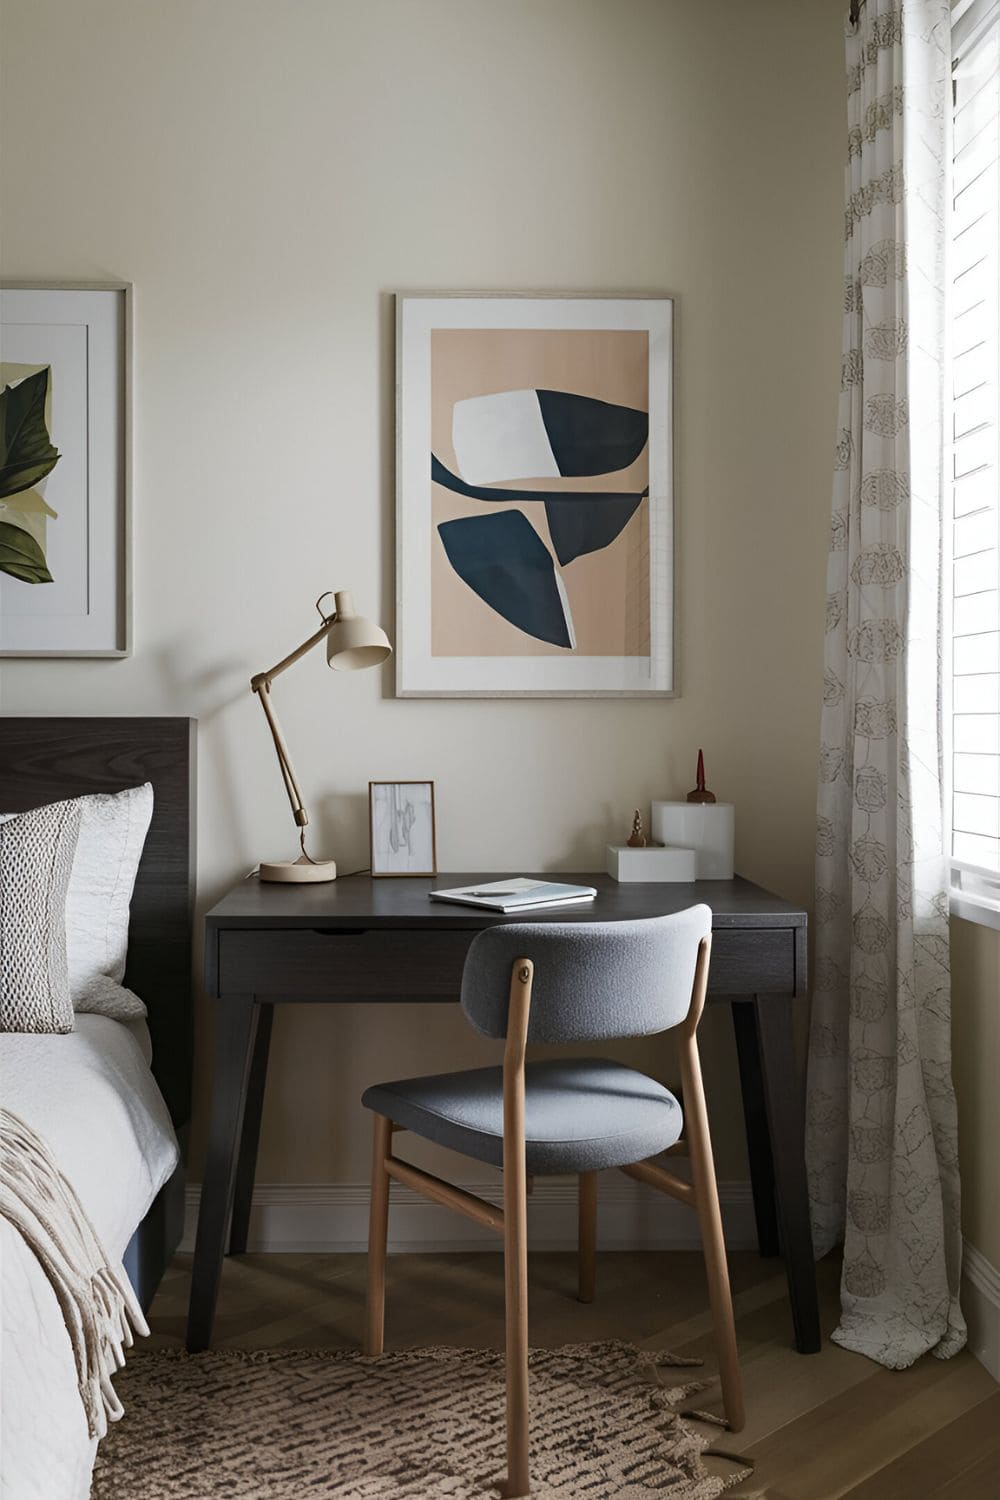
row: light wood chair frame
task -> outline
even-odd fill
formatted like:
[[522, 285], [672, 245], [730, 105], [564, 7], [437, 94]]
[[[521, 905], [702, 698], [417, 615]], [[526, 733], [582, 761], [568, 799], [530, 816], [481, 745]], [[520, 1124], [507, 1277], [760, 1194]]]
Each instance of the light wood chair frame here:
[[[530, 1494], [528, 1385], [527, 1180], [525, 1145], [525, 1061], [534, 967], [530, 958], [519, 958], [512, 966], [507, 1030], [503, 1066], [503, 1209], [392, 1155], [392, 1135], [402, 1129], [386, 1116], [374, 1114], [365, 1349], [370, 1356], [384, 1352], [386, 1260], [390, 1182], [395, 1181], [503, 1235], [505, 1270], [506, 1426], [507, 1478], [504, 1493], [512, 1499]], [[651, 1159], [619, 1168], [622, 1172], [696, 1209], [702, 1239], [725, 1415], [730, 1430], [741, 1431], [745, 1418], [732, 1298], [696, 1032], [706, 1001], [711, 936], [700, 940], [689, 1010], [676, 1028], [686, 1135], [670, 1152], [690, 1156], [691, 1182], [682, 1180]], [[579, 1173], [578, 1297], [583, 1303], [594, 1300], [596, 1281], [597, 1172]]]

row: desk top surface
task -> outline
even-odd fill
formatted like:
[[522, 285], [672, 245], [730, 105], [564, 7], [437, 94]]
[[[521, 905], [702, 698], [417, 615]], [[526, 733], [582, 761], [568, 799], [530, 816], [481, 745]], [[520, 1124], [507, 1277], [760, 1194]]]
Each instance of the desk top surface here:
[[262, 882], [255, 876], [245, 879], [227, 893], [206, 915], [210, 929], [279, 928], [473, 930], [504, 922], [633, 920], [672, 913], [703, 901], [712, 908], [714, 928], [806, 927], [806, 911], [739, 876], [729, 881], [699, 881], [687, 883], [618, 883], [604, 873], [550, 873], [537, 877], [594, 886], [599, 893], [593, 902], [507, 914], [430, 900], [428, 892], [513, 877], [508, 872], [443, 873], [435, 877], [374, 878], [366, 874], [352, 874], [327, 883], [295, 885]]

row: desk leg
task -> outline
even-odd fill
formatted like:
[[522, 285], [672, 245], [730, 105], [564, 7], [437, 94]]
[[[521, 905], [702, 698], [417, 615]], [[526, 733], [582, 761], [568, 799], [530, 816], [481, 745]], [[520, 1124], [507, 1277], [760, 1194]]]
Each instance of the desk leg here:
[[270, 1004], [261, 1004], [247, 1090], [242, 1135], [239, 1149], [229, 1242], [229, 1255], [241, 1255], [246, 1253], [256, 1167], [274, 1007]]
[[759, 1252], [762, 1256], [777, 1256], [780, 1252], [774, 1189], [774, 1173], [770, 1134], [764, 1097], [763, 1079], [755, 1007], [752, 999], [734, 1001], [731, 1006], [737, 1051]]
[[215, 999], [216, 1030], [209, 1135], [196, 1238], [186, 1345], [191, 1353], [209, 1347], [224, 1254], [226, 1234], [235, 1188], [238, 1146], [242, 1127], [260, 1009], [251, 996]]
[[818, 1353], [821, 1343], [815, 1265], [812, 1242], [804, 1148], [804, 1094], [795, 1052], [793, 998], [789, 996], [756, 996], [755, 1007], [764, 1096], [773, 1160], [775, 1201], [780, 1239], [784, 1251], [796, 1346], [800, 1353]]

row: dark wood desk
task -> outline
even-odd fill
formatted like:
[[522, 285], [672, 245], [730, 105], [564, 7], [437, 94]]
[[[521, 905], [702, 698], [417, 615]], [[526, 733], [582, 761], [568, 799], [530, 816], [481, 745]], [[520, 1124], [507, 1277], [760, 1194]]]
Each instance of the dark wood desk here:
[[[228, 1231], [230, 1254], [246, 1249], [273, 1009], [279, 1003], [426, 1002], [457, 1001], [465, 954], [476, 930], [518, 918], [428, 900], [428, 890], [501, 877], [473, 872], [418, 879], [375, 879], [353, 875], [330, 884], [285, 886], [245, 880], [208, 913], [206, 920], [207, 989], [215, 1004], [215, 1049], [209, 1138], [194, 1261], [187, 1343], [192, 1352], [209, 1346]], [[742, 879], [675, 884], [618, 884], [603, 874], [570, 877], [599, 887], [595, 903], [533, 912], [530, 921], [611, 921], [656, 916], [705, 901], [713, 910], [713, 945], [709, 999], [730, 1003], [735, 1026], [759, 1247], [763, 1255], [785, 1254], [796, 1345], [802, 1353], [819, 1350], [820, 1336], [803, 1151], [803, 1089], [794, 1048], [794, 1002], [805, 995], [807, 916], [803, 910]]]

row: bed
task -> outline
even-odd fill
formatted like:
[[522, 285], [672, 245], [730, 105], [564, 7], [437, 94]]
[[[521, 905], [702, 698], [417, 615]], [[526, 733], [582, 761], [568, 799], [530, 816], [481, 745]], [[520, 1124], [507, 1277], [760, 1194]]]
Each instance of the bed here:
[[[194, 881], [194, 721], [183, 718], [27, 718], [0, 715], [0, 812], [16, 812], [85, 793], [117, 791], [150, 781], [155, 804], [132, 899], [125, 985], [143, 999], [148, 1021], [121, 1022], [102, 1015], [77, 1015], [75, 1031], [66, 1036], [5, 1034], [0, 1039], [0, 1099], [47, 1141], [113, 1260], [121, 1256], [139, 1301], [147, 1309], [183, 1231], [183, 1157], [190, 1121], [192, 1046], [191, 934]], [[0, 1266], [3, 1282], [3, 1326], [0, 1335], [0, 1409], [2, 1416], [1, 1500], [86, 1500], [97, 1442], [88, 1437], [68, 1338], [54, 1293], [37, 1261], [8, 1221], [0, 1219]]]

